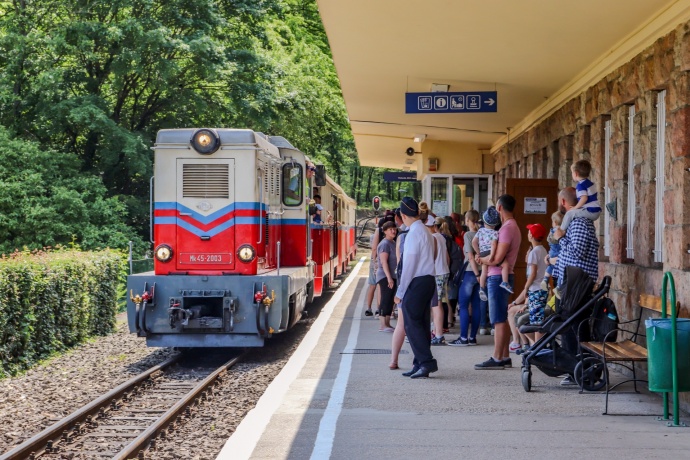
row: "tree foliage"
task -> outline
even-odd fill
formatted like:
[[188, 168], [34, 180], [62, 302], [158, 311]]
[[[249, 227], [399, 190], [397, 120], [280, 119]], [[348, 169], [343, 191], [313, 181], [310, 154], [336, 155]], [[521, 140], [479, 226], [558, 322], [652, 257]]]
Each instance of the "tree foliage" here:
[[[33, 167], [3, 170], [0, 187], [0, 202], [13, 203], [21, 183], [32, 184], [31, 200], [21, 202], [33, 230], [21, 235], [9, 208], [4, 206], [0, 232], [8, 232], [7, 245], [53, 244], [75, 235], [84, 248], [99, 244], [119, 244], [129, 236], [125, 227], [114, 229], [114, 219], [119, 219], [145, 239], [148, 234], [148, 189], [152, 166], [151, 146], [159, 129], [200, 126], [248, 128], [285, 137], [315, 160], [328, 166], [330, 174], [345, 188], [364, 199], [366, 182], [356, 178], [361, 174], [343, 98], [315, 0], [0, 0], [0, 124], [7, 129], [0, 134], [1, 155], [10, 155], [20, 144], [38, 155]], [[367, 184], [385, 188], [378, 173]], [[21, 162], [27, 158], [21, 155], [10, 161]], [[100, 219], [102, 230], [91, 225]]]

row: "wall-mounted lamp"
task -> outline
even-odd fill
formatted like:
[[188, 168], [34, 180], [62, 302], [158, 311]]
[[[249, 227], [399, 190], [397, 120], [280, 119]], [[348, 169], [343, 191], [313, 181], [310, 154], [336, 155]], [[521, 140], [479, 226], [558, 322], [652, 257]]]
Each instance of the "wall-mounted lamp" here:
[[413, 140], [413, 142], [418, 143], [424, 142], [424, 141], [426, 138], [426, 134], [415, 134]]

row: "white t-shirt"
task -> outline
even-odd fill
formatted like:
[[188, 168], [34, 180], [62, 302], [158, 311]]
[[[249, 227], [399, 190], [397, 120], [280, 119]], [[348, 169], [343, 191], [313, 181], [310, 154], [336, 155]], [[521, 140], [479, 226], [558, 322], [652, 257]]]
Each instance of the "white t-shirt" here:
[[433, 233], [432, 236], [436, 239], [437, 243], [435, 259], [435, 275], [444, 275], [449, 273], [448, 260], [448, 253], [445, 239], [442, 234], [438, 233]]
[[541, 245], [535, 247], [529, 252], [527, 260], [528, 267], [527, 268], [527, 278], [531, 275], [532, 264], [537, 266], [537, 273], [535, 278], [528, 290], [530, 291], [541, 290], [540, 284], [544, 277], [547, 266], [545, 259], [547, 252], [545, 248]]

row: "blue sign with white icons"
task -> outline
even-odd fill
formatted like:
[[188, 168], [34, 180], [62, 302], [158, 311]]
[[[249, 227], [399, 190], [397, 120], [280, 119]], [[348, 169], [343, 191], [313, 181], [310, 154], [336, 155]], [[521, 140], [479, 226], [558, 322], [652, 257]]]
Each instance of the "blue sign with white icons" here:
[[476, 91], [478, 92], [414, 93], [406, 93], [406, 109], [405, 113], [476, 113], [497, 112], [497, 106], [498, 104], [496, 91]]

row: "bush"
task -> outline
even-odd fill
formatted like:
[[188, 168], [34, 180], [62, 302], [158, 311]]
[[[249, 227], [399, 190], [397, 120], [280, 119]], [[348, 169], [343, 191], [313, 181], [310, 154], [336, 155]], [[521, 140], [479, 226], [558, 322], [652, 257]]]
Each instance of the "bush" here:
[[38, 361], [82, 342], [92, 335], [105, 335], [114, 330], [117, 305], [118, 284], [121, 283], [124, 260], [122, 254], [111, 250], [88, 252], [73, 250], [17, 252], [0, 258], [0, 376], [12, 375], [29, 367]]

